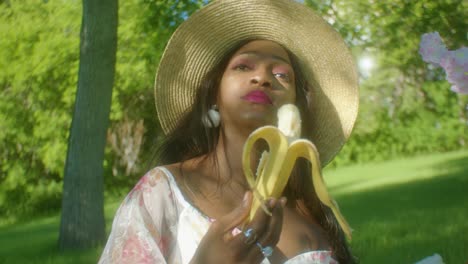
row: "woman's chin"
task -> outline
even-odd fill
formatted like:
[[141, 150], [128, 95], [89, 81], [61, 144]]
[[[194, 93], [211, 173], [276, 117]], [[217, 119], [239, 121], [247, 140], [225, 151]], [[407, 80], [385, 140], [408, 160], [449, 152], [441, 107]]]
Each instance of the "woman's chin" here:
[[246, 123], [249, 125], [247, 126], [253, 128], [251, 129], [256, 129], [263, 126], [271, 125], [276, 126], [277, 121], [275, 116], [257, 115], [253, 115], [249, 117]]

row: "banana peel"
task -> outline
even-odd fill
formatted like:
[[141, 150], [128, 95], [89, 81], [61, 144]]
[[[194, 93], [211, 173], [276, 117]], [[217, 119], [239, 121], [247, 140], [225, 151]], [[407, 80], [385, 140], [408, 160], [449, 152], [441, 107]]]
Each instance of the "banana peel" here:
[[[249, 217], [249, 222], [253, 218], [258, 208], [262, 207], [268, 214], [272, 215], [264, 205], [264, 200], [269, 197], [279, 198], [282, 194], [287, 184], [295, 163], [298, 158], [304, 158], [311, 162], [311, 175], [313, 186], [320, 201], [331, 209], [345, 234], [351, 241], [351, 234], [352, 230], [346, 220], [340, 212], [336, 203], [331, 197], [327, 189], [322, 176], [320, 161], [318, 158], [319, 154], [314, 144], [309, 140], [300, 138], [301, 124], [299, 112], [296, 106], [292, 104], [285, 104], [278, 111], [278, 127], [272, 126], [263, 126], [253, 131], [249, 136], [244, 145], [242, 158], [244, 174], [254, 194], [254, 198]], [[252, 149], [257, 141], [262, 139], [265, 140], [269, 147], [269, 151], [262, 153], [257, 169], [255, 176], [251, 168], [251, 157]]]

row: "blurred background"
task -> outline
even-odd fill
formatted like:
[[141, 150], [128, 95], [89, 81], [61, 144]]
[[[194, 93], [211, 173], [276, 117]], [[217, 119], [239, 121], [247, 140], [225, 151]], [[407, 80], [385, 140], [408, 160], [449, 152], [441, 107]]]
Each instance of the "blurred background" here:
[[[468, 3], [461, 0], [382, 0], [304, 0], [304, 4], [320, 13], [344, 38], [351, 48], [360, 71], [360, 111], [353, 135], [338, 156], [325, 170], [326, 180], [355, 231], [351, 246], [362, 263], [412, 263], [436, 253], [440, 254], [446, 263], [468, 263], [468, 129], [468, 96], [452, 92], [444, 70], [424, 62], [418, 52], [422, 34], [437, 31], [450, 51], [468, 44]], [[61, 252], [57, 249], [65, 162], [78, 78], [82, 2], [75, 0], [0, 0], [0, 263], [92, 263], [98, 260], [102, 247], [81, 251]], [[104, 167], [106, 231], [110, 229], [113, 214], [125, 195], [145, 172], [155, 165], [152, 161], [155, 146], [163, 135], [157, 122], [153, 94], [154, 77], [161, 54], [171, 34], [182, 21], [208, 2], [199, 0], [128, 0], [119, 2], [117, 56], [110, 117], [105, 153]]]

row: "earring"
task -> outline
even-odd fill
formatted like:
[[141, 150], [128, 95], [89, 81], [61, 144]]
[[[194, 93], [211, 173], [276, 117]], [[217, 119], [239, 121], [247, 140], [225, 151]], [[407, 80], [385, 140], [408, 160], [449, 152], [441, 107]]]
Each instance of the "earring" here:
[[214, 127], [218, 127], [220, 123], [220, 115], [218, 111], [217, 105], [213, 105], [209, 111], [208, 109], [208, 112], [202, 116], [202, 122], [204, 125], [205, 126], [210, 128]]

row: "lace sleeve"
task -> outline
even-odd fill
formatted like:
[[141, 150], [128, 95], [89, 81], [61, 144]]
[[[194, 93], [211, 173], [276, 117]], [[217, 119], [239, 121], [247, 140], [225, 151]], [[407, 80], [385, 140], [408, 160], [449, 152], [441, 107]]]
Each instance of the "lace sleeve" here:
[[99, 262], [100, 264], [109, 263], [167, 263], [172, 234], [167, 232], [167, 216], [173, 212], [173, 208], [172, 194], [166, 177], [161, 171], [154, 169], [142, 177], [120, 206], [113, 221], [112, 230]]

